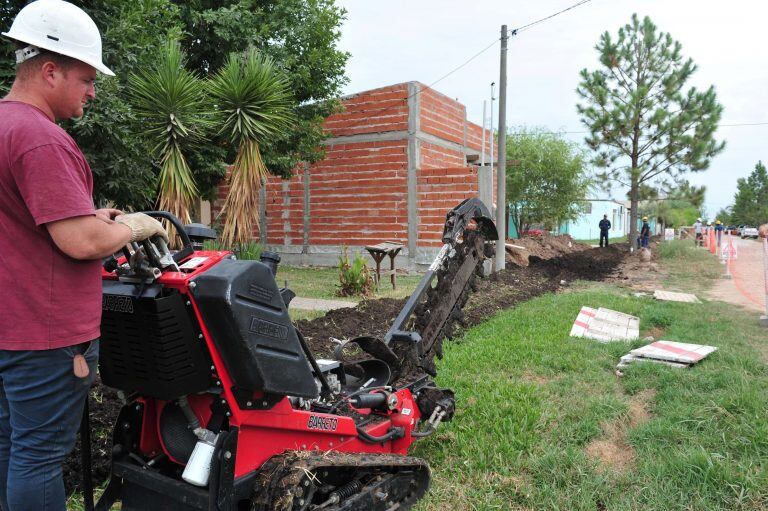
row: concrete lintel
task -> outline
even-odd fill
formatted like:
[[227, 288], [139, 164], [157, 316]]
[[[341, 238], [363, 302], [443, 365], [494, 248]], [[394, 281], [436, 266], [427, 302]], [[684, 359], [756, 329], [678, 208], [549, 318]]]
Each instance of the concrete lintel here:
[[421, 141], [426, 142], [459, 152], [465, 154], [479, 154], [479, 151], [467, 148], [457, 143], [450, 141], [444, 139], [432, 134], [421, 131], [418, 131], [416, 135], [417, 139]]
[[[322, 143], [328, 147], [339, 144], [404, 140], [409, 137], [410, 130], [408, 131], [397, 131], [370, 133], [335, 137], [327, 139]], [[417, 140], [429, 143], [465, 154], [480, 154], [479, 151], [425, 132], [418, 129], [414, 132]]]
[[392, 131], [369, 133], [364, 133], [352, 135], [341, 136], [329, 138], [322, 142], [326, 146], [331, 146], [339, 144], [356, 143], [401, 140], [405, 140], [408, 135], [408, 131], [398, 130], [400, 131]]

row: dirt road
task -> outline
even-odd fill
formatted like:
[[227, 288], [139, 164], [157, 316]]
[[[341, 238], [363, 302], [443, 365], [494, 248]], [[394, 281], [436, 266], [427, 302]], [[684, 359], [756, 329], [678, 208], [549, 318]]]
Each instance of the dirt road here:
[[[710, 298], [724, 301], [738, 305], [757, 312], [765, 312], [765, 284], [763, 268], [762, 244], [758, 241], [740, 239], [734, 236], [731, 241], [737, 248], [738, 258], [731, 261], [731, 273], [733, 277], [730, 281], [724, 279], [715, 284], [709, 294]], [[723, 244], [727, 243], [727, 239], [723, 239]]]

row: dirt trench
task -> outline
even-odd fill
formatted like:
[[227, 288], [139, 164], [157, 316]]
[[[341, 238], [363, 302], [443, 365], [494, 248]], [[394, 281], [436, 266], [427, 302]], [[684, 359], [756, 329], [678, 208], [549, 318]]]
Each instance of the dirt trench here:
[[[478, 282], [478, 290], [473, 293], [464, 309], [464, 320], [462, 326], [466, 328], [479, 324], [500, 310], [510, 308], [517, 304], [548, 292], [556, 291], [562, 287], [561, 280], [567, 283], [577, 280], [603, 280], [612, 276], [626, 254], [627, 246], [617, 244], [603, 249], [577, 249], [573, 252], [549, 259], [542, 259], [536, 256], [530, 256], [530, 267], [509, 266], [503, 271]], [[383, 337], [405, 303], [406, 299], [379, 299], [362, 301], [356, 308], [334, 310], [317, 319], [298, 321], [297, 326], [312, 347], [313, 352], [326, 356], [330, 354], [335, 344], [330, 338], [343, 339], [365, 336]]]
[[[555, 251], [540, 253], [544, 258], [534, 255], [529, 256], [529, 266], [508, 265], [505, 270], [479, 281], [477, 290], [470, 298], [464, 309], [464, 317], [460, 327], [468, 328], [484, 321], [500, 310], [510, 308], [519, 303], [563, 287], [562, 281], [569, 283], [576, 280], [604, 280], [613, 277], [628, 252], [627, 244], [616, 244], [606, 248], [587, 249], [575, 243], [571, 248], [566, 244]], [[405, 303], [406, 299], [388, 299], [364, 300], [354, 308], [331, 311], [324, 316], [310, 321], [306, 320], [297, 322], [297, 326], [307, 340], [317, 357], [328, 357], [335, 345], [331, 338], [344, 339], [367, 335], [377, 337], [384, 335]], [[100, 384], [98, 379], [91, 393], [92, 465], [94, 485], [99, 485], [108, 478], [111, 447], [111, 430], [121, 406], [116, 391]], [[80, 443], [78, 439], [75, 449], [64, 463], [64, 477], [67, 494], [81, 487]], [[570, 248], [574, 251], [564, 254]]]

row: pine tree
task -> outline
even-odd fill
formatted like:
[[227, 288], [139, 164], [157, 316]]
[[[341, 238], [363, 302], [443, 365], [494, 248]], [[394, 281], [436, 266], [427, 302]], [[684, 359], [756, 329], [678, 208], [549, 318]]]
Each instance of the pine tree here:
[[629, 24], [619, 30], [615, 40], [605, 31], [596, 47], [602, 67], [594, 71], [582, 70], [578, 93], [584, 101], [577, 108], [590, 132], [585, 142], [595, 151], [595, 163], [604, 170], [600, 175], [605, 181], [614, 180], [628, 186], [631, 203], [631, 222], [630, 239], [636, 239], [640, 185], [664, 179], [674, 180], [685, 173], [705, 170], [712, 158], [724, 149], [724, 143], [713, 138], [723, 111], [713, 87], [701, 92], [694, 87], [684, 89], [686, 83], [697, 68], [690, 58], [684, 60], [681, 54], [681, 44], [673, 39], [670, 34], [659, 31], [647, 16], [641, 22], [636, 13]]

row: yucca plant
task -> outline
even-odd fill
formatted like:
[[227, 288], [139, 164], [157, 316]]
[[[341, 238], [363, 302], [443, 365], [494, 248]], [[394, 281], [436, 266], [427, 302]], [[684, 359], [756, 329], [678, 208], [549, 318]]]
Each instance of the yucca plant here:
[[206, 128], [210, 127], [211, 119], [210, 109], [207, 105], [204, 82], [185, 68], [185, 55], [177, 41], [169, 41], [160, 58], [153, 67], [131, 74], [128, 79], [130, 95], [136, 111], [146, 127], [146, 134], [156, 139], [154, 151], [160, 160], [160, 168], [158, 188], [158, 208], [172, 213], [185, 224], [190, 222], [190, 209], [198, 192], [192, 172], [183, 154], [183, 146], [201, 140]]
[[258, 202], [258, 193], [268, 174], [259, 146], [262, 142], [288, 128], [294, 119], [292, 99], [287, 78], [269, 57], [251, 49], [243, 55], [231, 54], [224, 66], [210, 82], [210, 92], [216, 102], [220, 124], [220, 135], [226, 136], [237, 149], [237, 154], [231, 170], [228, 194], [220, 214], [223, 218], [222, 240], [226, 245], [245, 244], [251, 241], [252, 232], [259, 219]]

